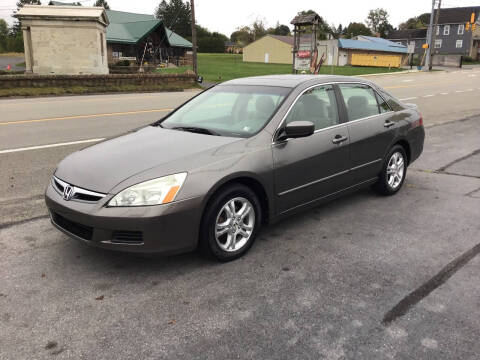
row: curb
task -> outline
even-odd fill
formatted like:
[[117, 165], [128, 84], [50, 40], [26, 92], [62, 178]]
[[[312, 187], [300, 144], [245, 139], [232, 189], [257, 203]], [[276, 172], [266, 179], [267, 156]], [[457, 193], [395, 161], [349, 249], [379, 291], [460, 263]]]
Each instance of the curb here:
[[404, 71], [395, 72], [385, 73], [379, 73], [367, 74], [357, 75], [357, 77], [365, 77], [374, 76], [393, 75], [401, 74], [418, 73], [422, 71], [416, 70], [406, 70]]

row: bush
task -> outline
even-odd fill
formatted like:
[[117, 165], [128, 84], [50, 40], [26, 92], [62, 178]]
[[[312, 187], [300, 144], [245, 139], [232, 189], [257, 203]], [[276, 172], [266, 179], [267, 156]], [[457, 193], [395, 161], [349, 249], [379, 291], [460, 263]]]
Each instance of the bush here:
[[219, 37], [215, 37], [211, 36], [213, 37], [203, 37], [198, 39], [198, 51], [202, 53], [224, 53], [225, 51], [225, 45], [224, 40]]

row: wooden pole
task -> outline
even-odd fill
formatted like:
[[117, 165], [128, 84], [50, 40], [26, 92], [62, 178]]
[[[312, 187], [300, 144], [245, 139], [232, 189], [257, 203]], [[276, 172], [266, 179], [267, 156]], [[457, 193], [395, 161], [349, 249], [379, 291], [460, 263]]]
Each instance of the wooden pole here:
[[192, 33], [192, 47], [193, 45], [192, 52], [193, 68], [194, 74], [198, 76], [197, 59], [197, 39], [196, 32], [195, 19], [194, 0], [190, 0], [191, 9], [191, 13]]
[[441, 0], [439, 0], [438, 7], [435, 15], [435, 19], [434, 26], [432, 30], [432, 49], [430, 49], [430, 54], [429, 65], [428, 63], [429, 70], [432, 70], [434, 46], [436, 38], [436, 29], [438, 25], [440, 11], [441, 5]]

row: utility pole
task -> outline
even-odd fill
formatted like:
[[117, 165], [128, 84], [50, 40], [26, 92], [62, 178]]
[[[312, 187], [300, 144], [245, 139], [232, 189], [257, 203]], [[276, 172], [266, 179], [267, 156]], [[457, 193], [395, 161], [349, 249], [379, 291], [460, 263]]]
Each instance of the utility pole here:
[[431, 52], [433, 31], [433, 24], [434, 14], [435, 4], [436, 0], [432, 0], [432, 8], [430, 17], [429, 26], [427, 33], [427, 41], [428, 47], [426, 50], [426, 59], [425, 64], [424, 71], [428, 71], [430, 62]]
[[193, 66], [193, 70], [196, 76], [198, 76], [197, 59], [197, 41], [196, 32], [195, 19], [194, 0], [190, 0], [191, 12], [191, 16], [192, 36], [192, 54]]
[[[436, 0], [432, 0], [432, 11], [430, 17], [430, 22], [428, 32], [428, 41], [427, 39], [428, 46], [424, 71], [430, 71], [432, 68], [432, 64], [433, 52], [436, 35], [436, 29], [437, 29], [440, 10], [441, 4], [441, 0], [439, 0], [437, 12], [435, 14], [435, 6]], [[435, 21], [433, 20], [435, 16]]]

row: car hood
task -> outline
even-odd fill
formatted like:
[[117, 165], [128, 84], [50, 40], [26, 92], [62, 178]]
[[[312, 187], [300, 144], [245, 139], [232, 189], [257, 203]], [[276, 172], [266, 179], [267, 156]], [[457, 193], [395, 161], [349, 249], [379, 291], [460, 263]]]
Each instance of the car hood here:
[[102, 142], [73, 153], [60, 162], [55, 174], [59, 178], [73, 185], [97, 192], [108, 193], [117, 185], [129, 178], [153, 168], [159, 168], [158, 176], [168, 175], [174, 172], [182, 172], [191, 170], [195, 166], [201, 166], [210, 161], [215, 161], [214, 154], [219, 154], [218, 148], [243, 139], [192, 133], [181, 131], [164, 129], [159, 127], [148, 126], [137, 131]]

